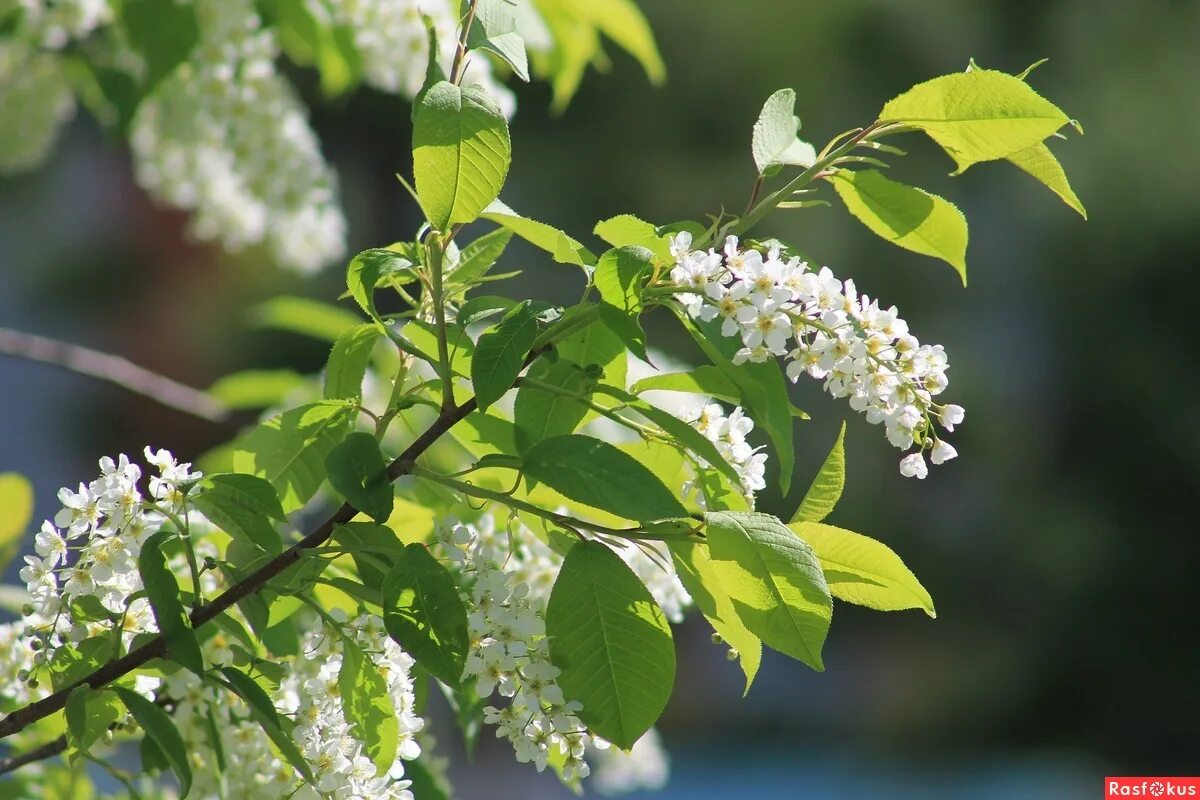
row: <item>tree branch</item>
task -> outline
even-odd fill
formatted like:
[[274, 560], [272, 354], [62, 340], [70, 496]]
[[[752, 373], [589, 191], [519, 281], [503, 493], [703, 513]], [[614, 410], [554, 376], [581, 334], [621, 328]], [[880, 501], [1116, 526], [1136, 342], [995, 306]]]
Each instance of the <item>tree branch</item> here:
[[[299, 561], [305, 550], [319, 546], [328, 540], [336, 526], [350, 521], [359, 511], [346, 502], [323, 524], [279, 555], [208, 603], [195, 609], [189, 617], [192, 628], [199, 628], [244, 598], [259, 590], [271, 580]], [[13, 712], [0, 720], [0, 740], [7, 737], [63, 708], [72, 690], [81, 685], [99, 688], [133, 671], [152, 659], [166, 655], [166, 638], [160, 634], [144, 645], [100, 667], [83, 679]], [[409, 445], [388, 467], [388, 477], [391, 482], [411, 472], [417, 459], [446, 432], [477, 408], [477, 401], [473, 398], [443, 411], [424, 433]], [[554, 344], [552, 338], [531, 350], [523, 363], [526, 367]]]
[[218, 423], [228, 422], [233, 410], [207, 393], [185, 385], [136, 365], [124, 358], [53, 339], [0, 326], [0, 353], [27, 360], [51, 365], [69, 371], [106, 381], [153, 400], [163, 405], [199, 418]]
[[67, 744], [65, 734], [28, 752], [0, 761], [0, 775], [8, 774], [23, 766], [61, 754], [66, 750]]

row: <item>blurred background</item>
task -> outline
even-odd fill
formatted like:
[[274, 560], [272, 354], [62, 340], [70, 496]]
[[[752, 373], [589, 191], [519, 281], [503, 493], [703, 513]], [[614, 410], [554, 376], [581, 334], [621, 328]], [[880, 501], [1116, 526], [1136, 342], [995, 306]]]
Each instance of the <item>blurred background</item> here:
[[[594, 222], [625, 211], [661, 223], [744, 205], [753, 177], [748, 134], [764, 98], [778, 87], [794, 87], [804, 137], [816, 143], [873, 119], [884, 101], [923, 79], [964, 68], [968, 59], [1014, 73], [1047, 56], [1029, 80], [1084, 125], [1087, 133], [1053, 145], [1091, 219], [1086, 223], [1047, 190], [1008, 164], [982, 164], [952, 179], [952, 162], [929, 141], [911, 134], [891, 173], [957, 202], [970, 221], [969, 289], [944, 264], [893, 248], [836, 207], [780, 212], [766, 226], [871, 294], [898, 305], [921, 340], [945, 344], [952, 360], [950, 398], [968, 409], [967, 423], [953, 439], [962, 456], [921, 483], [897, 475], [897, 452], [860, 418], [848, 420], [848, 490], [830, 522], [880, 538], [901, 555], [936, 599], [938, 620], [913, 612], [884, 615], [840, 603], [825, 651], [825, 674], [770, 655], [747, 699], [741, 698], [740, 674], [695, 618], [677, 635], [680, 668], [675, 694], [660, 727], [674, 763], [667, 797], [960, 798], [1096, 798], [1104, 775], [1188, 775], [1200, 770], [1200, 625], [1200, 543], [1193, 508], [1200, 480], [1200, 381], [1194, 303], [1200, 286], [1200, 3], [1163, 0], [929, 0], [844, 2], [649, 0], [644, 3], [669, 69], [668, 83], [656, 90], [623, 54], [607, 76], [590, 75], [565, 115], [552, 118], [545, 85], [517, 86], [513, 168], [504, 199], [520, 212], [554, 223], [590, 244]], [[332, 299], [342, 287], [340, 268], [311, 279], [280, 273], [254, 252], [234, 257], [187, 241], [182, 214], [155, 207], [133, 182], [127, 153], [81, 115], [46, 169], [0, 182], [0, 324], [109, 350], [196, 387], [247, 366], [319, 370], [327, 353], [319, 343], [249, 328], [245, 309], [280, 291]], [[0, 469], [25, 472], [38, 486], [38, 517], [53, 514], [55, 489], [93, 474], [96, 457], [155, 444], [195, 457], [231, 433], [82, 377], [0, 356]], [[392, 173], [410, 170], [408, 105], [365, 89], [334, 105], [321, 102], [312, 75], [296, 70], [326, 152], [339, 174], [353, 251], [413, 235], [418, 217]], [[790, 515], [849, 411], [810, 381], [794, 388], [794, 401], [814, 416], [797, 429], [798, 470], [791, 496], [764, 493], [761, 508]], [[486, 743], [475, 764], [456, 767], [462, 797], [568, 797], [556, 783]], [[506, 289], [566, 300], [578, 293], [575, 274], [514, 242], [504, 263], [526, 273]], [[682, 359], [695, 356], [667, 319], [650, 319], [653, 337]]]

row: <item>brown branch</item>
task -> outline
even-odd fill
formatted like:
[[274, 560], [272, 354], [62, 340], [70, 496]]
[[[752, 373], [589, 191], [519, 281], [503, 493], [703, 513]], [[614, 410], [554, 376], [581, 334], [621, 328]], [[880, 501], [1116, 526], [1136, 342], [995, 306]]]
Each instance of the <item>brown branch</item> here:
[[[190, 616], [191, 625], [195, 630], [241, 600], [257, 591], [301, 558], [305, 550], [321, 545], [329, 538], [336, 526], [350, 521], [359, 511], [346, 502], [319, 527], [259, 569], [228, 589], [212, 601], [194, 610]], [[99, 688], [133, 671], [152, 659], [166, 655], [166, 639], [160, 634], [142, 646], [100, 667], [85, 678], [50, 695], [13, 712], [0, 721], [0, 740], [63, 708], [72, 690], [81, 684]], [[442, 435], [477, 407], [475, 399], [471, 399], [442, 413], [388, 468], [388, 476], [391, 481], [409, 473], [417, 457], [421, 455]], [[530, 354], [529, 361], [539, 355], [539, 351]]]
[[477, 10], [478, 0], [470, 0], [457, 46], [451, 72], [451, 81], [456, 85], [460, 85], [466, 69], [466, 58], [468, 51], [467, 43]]
[[199, 418], [218, 423], [229, 421], [232, 411], [228, 406], [206, 393], [141, 367], [124, 358], [53, 339], [0, 326], [0, 353], [7, 355], [53, 366], [108, 382], [153, 400], [163, 405]]
[[25, 765], [52, 757], [60, 754], [66, 750], [67, 745], [66, 736], [62, 735], [28, 752], [0, 761], [0, 775], [8, 774]]

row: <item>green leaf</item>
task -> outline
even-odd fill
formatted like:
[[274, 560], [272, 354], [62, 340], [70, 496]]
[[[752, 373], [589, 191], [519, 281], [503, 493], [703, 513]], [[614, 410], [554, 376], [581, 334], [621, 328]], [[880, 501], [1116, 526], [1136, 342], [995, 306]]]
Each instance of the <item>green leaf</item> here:
[[432, 674], [448, 686], [457, 686], [462, 679], [469, 644], [466, 611], [453, 578], [445, 567], [432, 556], [424, 545], [415, 543], [406, 546], [392, 571], [383, 582], [383, 613], [385, 626], [390, 636]]
[[34, 505], [33, 487], [29, 480], [15, 472], [0, 473], [0, 572], [4, 569], [17, 553], [21, 540], [32, 517]]
[[844, 601], [878, 610], [887, 611], [920, 608], [931, 618], [937, 617], [931, 596], [897, 555], [883, 543], [863, 535], [821, 523], [794, 521], [787, 526], [816, 552], [832, 595]]
[[150, 94], [166, 76], [188, 59], [199, 40], [199, 26], [195, 8], [187, 4], [165, 3], [160, 0], [124, 0], [117, 6], [128, 45], [143, 58], [145, 65], [141, 90], [143, 96]]
[[85, 684], [75, 688], [68, 697], [65, 709], [65, 714], [67, 725], [67, 737], [69, 745], [78, 752], [85, 753], [114, 725], [120, 721], [124, 715], [120, 701], [116, 694], [110, 690], [94, 690]]
[[844, 441], [846, 426], [844, 421], [836, 440], [814, 480], [791, 519], [791, 523], [806, 522], [819, 522], [826, 518], [834, 509], [842, 494], [845, 481], [845, 464]]
[[217, 380], [208, 390], [208, 394], [232, 409], [245, 409], [261, 408], [282, 404], [287, 396], [305, 384], [307, 380], [304, 376], [292, 370], [281, 369], [279, 370], [246, 370], [227, 375]]
[[333, 24], [328, 18], [327, 3], [312, 4], [303, 0], [259, 0], [256, 4], [270, 23], [285, 53], [300, 66], [312, 66], [317, 69], [323, 94], [328, 97], [335, 97], [347, 91], [359, 81], [362, 69], [361, 58], [354, 44], [353, 31], [343, 26]]
[[167, 650], [170, 657], [202, 678], [205, 670], [204, 660], [196, 637], [181, 600], [178, 582], [169, 567], [162, 549], [168, 539], [176, 535], [172, 532], [160, 531], [147, 539], [143, 544], [138, 557], [138, 569], [159, 630], [165, 637]]
[[364, 324], [346, 331], [335, 341], [326, 365], [324, 391], [326, 399], [362, 400], [362, 385], [375, 343], [381, 334], [380, 329], [373, 324]]
[[502, 58], [522, 81], [529, 82], [530, 78], [524, 40], [517, 31], [516, 17], [512, 0], [477, 0], [474, 22], [469, 32], [468, 45], [470, 49], [483, 48]]
[[[352, 558], [355, 562], [358, 574], [364, 584], [374, 588], [376, 592], [376, 605], [379, 601], [378, 592], [387, 574], [400, 556], [404, 546], [394, 530], [384, 525], [371, 522], [358, 521], [336, 526], [331, 539], [338, 544], [350, 549]], [[361, 553], [355, 552], [355, 548], [363, 548]]]
[[753, 128], [752, 137], [752, 154], [760, 176], [768, 176], [775, 173], [781, 165], [812, 166], [816, 160], [816, 153], [812, 145], [799, 139], [800, 119], [794, 114], [795, 92], [791, 89], [781, 89], [772, 94], [765, 103]]
[[566, 557], [547, 603], [546, 630], [552, 663], [562, 671], [557, 680], [567, 699], [581, 702], [580, 719], [596, 734], [627, 750], [658, 720], [670, 697], [675, 675], [675, 649], [670, 629], [663, 612], [643, 584], [618, 555], [600, 542], [590, 541], [575, 544]]
[[1044, 143], [1039, 143], [1026, 149], [1007, 156], [1007, 160], [1048, 187], [1070, 207], [1075, 210], [1086, 220], [1088, 213], [1071, 187], [1064, 170], [1058, 160]]
[[455, 320], [460, 326], [465, 327], [486, 318], [508, 310], [515, 306], [516, 302], [508, 298], [489, 295], [480, 295], [467, 300], [459, 309]]
[[762, 513], [721, 511], [705, 514], [706, 532], [712, 565], [744, 626], [765, 644], [820, 671], [824, 670], [821, 651], [832, 618], [832, 604], [829, 590], [817, 559], [811, 548], [775, 517]]
[[590, 0], [584, 3], [573, 0], [535, 0], [535, 4], [552, 35], [553, 49], [538, 61], [539, 72], [550, 75], [554, 95], [552, 109], [562, 112], [576, 91], [587, 66], [591, 63], [603, 68], [608, 62], [599, 35], [604, 34], [639, 61], [652, 83], [661, 83], [665, 77], [665, 69], [648, 23], [636, 4], [630, 0]]
[[834, 173], [832, 183], [838, 195], [852, 215], [878, 236], [904, 249], [944, 260], [956, 269], [966, 285], [966, 255], [968, 232], [965, 217], [953, 204], [937, 195], [891, 180], [876, 170], [841, 170]]
[[740, 392], [732, 380], [717, 366], [703, 365], [688, 372], [664, 373], [650, 376], [637, 381], [631, 389], [632, 393], [637, 394], [653, 390], [701, 394], [733, 404], [741, 402]]
[[593, 275], [593, 280], [602, 301], [600, 314], [604, 323], [618, 335], [630, 350], [644, 360], [648, 360], [645, 345], [645, 336], [638, 319], [642, 310], [642, 294], [645, 280], [652, 268], [651, 263], [653, 256], [650, 250], [639, 246], [624, 246], [607, 251], [600, 257]]
[[546, 391], [528, 383], [522, 384], [516, 395], [514, 406], [514, 421], [517, 447], [521, 453], [542, 439], [573, 432], [583, 421], [589, 410], [583, 401], [590, 395], [595, 381], [581, 366], [560, 357], [556, 362], [539, 361], [529, 370], [529, 377], [558, 388], [575, 396]]
[[282, 330], [325, 341], [333, 342], [346, 331], [361, 324], [361, 318], [355, 313], [343, 308], [307, 298], [292, 296], [279, 296], [254, 306], [250, 311], [250, 322], [257, 327]]
[[231, 536], [252, 543], [270, 555], [278, 554], [283, 548], [278, 530], [270, 520], [287, 521], [274, 486], [264, 479], [244, 474], [218, 474], [206, 476], [203, 482], [204, 490], [192, 498], [195, 507], [216, 526]]
[[644, 466], [630, 456], [613, 446], [598, 439], [578, 434], [571, 434], [544, 439], [530, 447], [525, 453], [525, 475], [546, 485], [570, 499], [633, 520], [643, 521], [685, 516], [687, 512], [669, 489]]
[[343, 640], [341, 668], [338, 677], [338, 684], [342, 697], [343, 714], [354, 735], [363, 742], [365, 753], [376, 766], [378, 775], [385, 774], [395, 761], [399, 738], [399, 724], [386, 681], [369, 655], [350, 641]]
[[421, 101], [414, 115], [413, 144], [414, 173], [418, 194], [434, 228], [445, 231], [453, 224], [472, 222], [497, 197], [508, 172], [511, 154], [509, 133], [503, 114], [481, 86], [470, 86], [464, 89], [444, 81], [430, 88]]
[[353, 405], [343, 401], [324, 401], [291, 409], [263, 423], [236, 442], [232, 465], [237, 472], [252, 474], [267, 479], [278, 491], [284, 511], [288, 513], [301, 507], [311, 499], [325, 479], [325, 457], [348, 432], [358, 412]]
[[762, 650], [761, 641], [742, 622], [730, 593], [724, 586], [721, 575], [714, 567], [707, 547], [688, 541], [671, 541], [669, 546], [679, 579], [705, 617], [727, 645], [737, 652], [739, 664], [745, 676], [745, 692], [749, 691], [761, 663]]
[[922, 130], [938, 143], [956, 163], [958, 173], [979, 162], [1006, 158], [1040, 143], [1070, 121], [1065, 113], [1039, 95], [1021, 79], [999, 71], [980, 69], [943, 76], [921, 83], [885, 104], [878, 117], [885, 122], [900, 122]]
[[334, 489], [344, 496], [350, 504], [380, 523], [385, 522], [391, 514], [394, 504], [394, 495], [388, 473], [388, 466], [373, 435], [363, 432], [355, 432], [349, 434], [329, 452], [325, 460], [329, 480]]
[[595, 263], [595, 256], [579, 242], [562, 231], [546, 223], [521, 216], [499, 200], [495, 200], [480, 214], [483, 218], [500, 225], [539, 248], [549, 253], [557, 262], [583, 266]]
[[655, 226], [631, 214], [622, 214], [597, 223], [593, 233], [614, 247], [637, 246], [649, 249], [655, 258], [662, 261], [672, 261], [667, 237], [659, 234]]
[[97, 636], [85, 640], [77, 645], [65, 645], [57, 648], [48, 665], [52, 688], [58, 691], [81, 681], [115, 655], [113, 642], [106, 636]]
[[605, 382], [618, 387], [625, 387], [628, 365], [628, 360], [624, 344], [607, 326], [592, 324], [561, 339], [555, 346], [560, 357], [574, 362], [586, 370], [594, 365], [600, 368]]
[[536, 339], [538, 328], [537, 322], [538, 310], [527, 300], [515, 306], [506, 313], [498, 323], [479, 337], [471, 363], [471, 378], [479, 410], [483, 411], [502, 396], [512, 387], [524, 364], [525, 359]]
[[398, 275], [412, 269], [413, 262], [396, 251], [384, 248], [374, 248], [360, 252], [353, 258], [348, 266], [346, 280], [349, 293], [362, 309], [379, 325], [384, 324], [376, 309], [374, 301], [374, 292], [379, 285], [391, 282]]
[[110, 688], [118, 695], [130, 713], [145, 733], [146, 738], [156, 746], [180, 782], [180, 797], [186, 797], [192, 782], [192, 776], [187, 757], [187, 751], [182, 738], [171, 717], [162, 708], [133, 691], [117, 684]]
[[677, 308], [676, 314], [710, 361], [731, 382], [735, 385], [747, 412], [766, 432], [775, 448], [775, 454], [780, 468], [780, 484], [785, 494], [789, 488], [794, 465], [794, 451], [792, 426], [793, 408], [788, 398], [787, 385], [776, 360], [760, 363], [748, 362], [738, 366], [732, 365], [732, 356], [740, 346], [740, 340], [735, 337], [722, 337], [716, 322], [702, 323], [689, 319]]
[[712, 467], [721, 472], [736, 486], [741, 486], [741, 479], [737, 472], [718, 451], [714, 443], [690, 424], [667, 411], [652, 405], [629, 393], [607, 386], [599, 386], [597, 392], [620, 400], [622, 404], [632, 409], [660, 428], [670, 436], [677, 447], [687, 450], [700, 457]]
[[458, 263], [448, 275], [448, 280], [460, 285], [469, 287], [473, 285], [491, 269], [502, 255], [513, 235], [513, 230], [502, 227], [474, 240], [461, 251]]
[[303, 756], [289, 734], [284, 730], [285, 720], [280, 716], [266, 691], [256, 682], [243, 672], [233, 667], [222, 667], [220, 671], [227, 683], [228, 687], [245, 701], [253, 718], [261, 727], [287, 761], [301, 775], [310, 782], [314, 780], [308, 762]]

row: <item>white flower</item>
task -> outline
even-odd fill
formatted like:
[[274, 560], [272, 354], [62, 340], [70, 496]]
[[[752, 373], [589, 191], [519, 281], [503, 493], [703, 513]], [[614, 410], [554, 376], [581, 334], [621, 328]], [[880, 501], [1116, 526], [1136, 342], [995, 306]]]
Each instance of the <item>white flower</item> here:
[[[743, 345], [731, 357], [734, 365], [765, 362], [777, 356], [786, 356], [785, 373], [794, 382], [804, 373], [820, 381], [833, 397], [846, 398], [852, 409], [864, 415], [870, 424], [883, 424], [888, 441], [902, 450], [937, 437], [932, 425], [935, 420], [949, 432], [964, 418], [963, 408], [955, 405], [936, 406], [932, 399], [946, 390], [948, 361], [941, 345], [922, 345], [912, 334], [894, 306], [885, 308], [865, 294], [860, 294], [852, 281], [839, 281], [827, 266], [814, 273], [796, 257], [782, 258], [780, 245], [771, 245], [765, 257], [758, 249], [745, 247], [732, 235], [725, 240], [721, 254], [691, 250], [692, 238], [676, 235], [671, 245], [675, 263], [670, 278], [688, 292], [676, 296], [688, 313], [705, 321], [720, 319], [722, 336], [740, 336]], [[954, 449], [944, 446], [933, 460], [936, 465], [950, 459]], [[906, 474], [919, 472], [913, 461]]]
[[924, 479], [928, 473], [928, 468], [921, 453], [911, 453], [900, 460], [900, 472], [905, 477], [914, 477], [918, 479]]
[[930, 454], [930, 461], [935, 465], [940, 465], [946, 461], [953, 459], [957, 456], [957, 452], [954, 447], [942, 440], [938, 439], [935, 442]]

